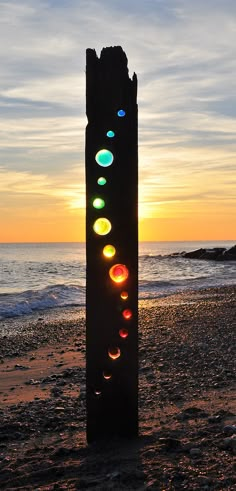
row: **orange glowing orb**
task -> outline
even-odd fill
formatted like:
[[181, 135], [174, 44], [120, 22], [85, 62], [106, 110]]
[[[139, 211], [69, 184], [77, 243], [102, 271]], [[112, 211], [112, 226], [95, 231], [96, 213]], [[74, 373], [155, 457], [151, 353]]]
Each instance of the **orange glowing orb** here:
[[122, 291], [120, 295], [121, 299], [126, 300], [128, 299], [128, 292], [126, 291]]
[[127, 338], [129, 333], [128, 334], [128, 330], [123, 328], [124, 329], [120, 329], [119, 332], [120, 337], [124, 339]]
[[125, 281], [128, 277], [129, 276], [129, 272], [126, 266], [122, 264], [116, 264], [110, 268], [109, 273], [111, 279], [116, 283], [121, 283]]
[[108, 354], [111, 359], [114, 360], [119, 358], [121, 354], [121, 352], [119, 348], [117, 347], [113, 347], [108, 350]]
[[116, 251], [115, 247], [112, 245], [109, 244], [107, 245], [103, 248], [103, 255], [107, 258], [111, 258], [115, 255]]
[[133, 315], [131, 310], [129, 309], [125, 309], [122, 313], [124, 319], [128, 320], [132, 318], [132, 314]]
[[111, 373], [107, 371], [103, 371], [103, 378], [106, 380], [110, 380], [112, 376], [112, 374]]

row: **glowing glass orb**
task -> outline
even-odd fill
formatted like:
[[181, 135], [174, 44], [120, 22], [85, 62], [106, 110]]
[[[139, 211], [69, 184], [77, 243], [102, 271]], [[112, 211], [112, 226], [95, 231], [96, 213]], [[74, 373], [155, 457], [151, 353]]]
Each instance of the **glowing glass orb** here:
[[105, 201], [104, 200], [100, 198], [97, 198], [93, 200], [93, 207], [97, 209], [101, 209], [104, 208], [105, 204]]
[[129, 272], [126, 266], [122, 264], [116, 264], [110, 268], [109, 273], [110, 278], [116, 283], [121, 283], [125, 281], [128, 277], [129, 276]]
[[112, 138], [116, 135], [115, 134], [114, 131], [110, 130], [106, 133], [107, 137]]
[[107, 371], [103, 371], [103, 378], [106, 380], [110, 380], [112, 376], [112, 374], [111, 373]]
[[124, 319], [128, 320], [132, 318], [132, 314], [133, 315], [131, 310], [129, 309], [125, 309], [122, 313]]
[[126, 112], [122, 109], [121, 109], [117, 111], [117, 115], [120, 117], [124, 117], [126, 114]]
[[105, 185], [107, 181], [105, 177], [99, 177], [97, 181], [97, 183], [101, 186]]
[[124, 339], [128, 337], [128, 333], [129, 334], [127, 329], [120, 329], [119, 332], [120, 337]]
[[115, 255], [116, 251], [115, 247], [114, 246], [109, 244], [110, 245], [106, 245], [103, 249], [103, 255], [108, 258], [112, 258]]
[[106, 235], [110, 232], [112, 227], [110, 222], [108, 219], [104, 218], [98, 218], [95, 222], [93, 226], [93, 230], [99, 235]]
[[128, 297], [128, 292], [126, 291], [122, 291], [120, 295], [121, 299], [126, 300]]
[[98, 164], [103, 167], [107, 167], [111, 165], [113, 161], [114, 157], [111, 151], [110, 151], [106, 149], [102, 149], [96, 153], [95, 159]]
[[101, 391], [99, 390], [95, 390], [94, 392], [96, 396], [100, 396], [101, 395]]
[[113, 347], [108, 350], [108, 354], [111, 359], [114, 360], [119, 358], [121, 354], [121, 352], [119, 348], [117, 347]]

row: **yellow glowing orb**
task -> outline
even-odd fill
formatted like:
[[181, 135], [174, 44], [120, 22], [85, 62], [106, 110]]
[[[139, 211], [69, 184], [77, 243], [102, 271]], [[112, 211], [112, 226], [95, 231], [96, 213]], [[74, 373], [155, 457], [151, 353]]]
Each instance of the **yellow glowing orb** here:
[[110, 245], [106, 245], [103, 249], [103, 255], [107, 258], [111, 258], [115, 255], [116, 251], [115, 247], [114, 246], [109, 244]]
[[120, 295], [121, 299], [126, 300], [128, 299], [128, 292], [126, 291], [122, 291]]
[[94, 222], [93, 229], [98, 235], [106, 235], [110, 232], [112, 227], [110, 221], [106, 218], [99, 218]]

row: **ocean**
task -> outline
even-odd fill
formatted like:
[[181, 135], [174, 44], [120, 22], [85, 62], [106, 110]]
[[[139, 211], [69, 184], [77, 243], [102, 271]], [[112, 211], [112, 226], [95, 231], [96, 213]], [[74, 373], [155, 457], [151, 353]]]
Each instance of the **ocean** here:
[[[7, 318], [37, 313], [46, 309], [55, 309], [59, 307], [85, 306], [85, 277], [86, 273], [85, 256], [85, 243], [1, 243], [0, 248], [0, 321]], [[216, 286], [231, 285], [236, 283], [236, 262], [230, 261], [223, 262], [189, 259], [170, 255], [184, 251], [188, 252], [200, 248], [224, 247], [229, 248], [234, 245], [236, 241], [206, 242], [140, 242], [139, 247], [139, 299], [152, 299], [187, 290], [197, 290], [203, 288]]]

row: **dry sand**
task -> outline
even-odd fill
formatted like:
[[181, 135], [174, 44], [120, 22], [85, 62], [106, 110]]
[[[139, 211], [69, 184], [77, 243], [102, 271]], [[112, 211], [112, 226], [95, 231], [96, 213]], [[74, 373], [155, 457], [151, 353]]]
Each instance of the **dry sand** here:
[[3, 325], [5, 336], [0, 339], [0, 490], [48, 490], [159, 490], [236, 490], [236, 437], [235, 366], [236, 315], [235, 286], [174, 295], [153, 301], [140, 302], [140, 438], [130, 441], [117, 439], [87, 446], [85, 435], [85, 328], [84, 313], [75, 309], [60, 310], [56, 313], [44, 312], [39, 318], [31, 317], [5, 321]]

